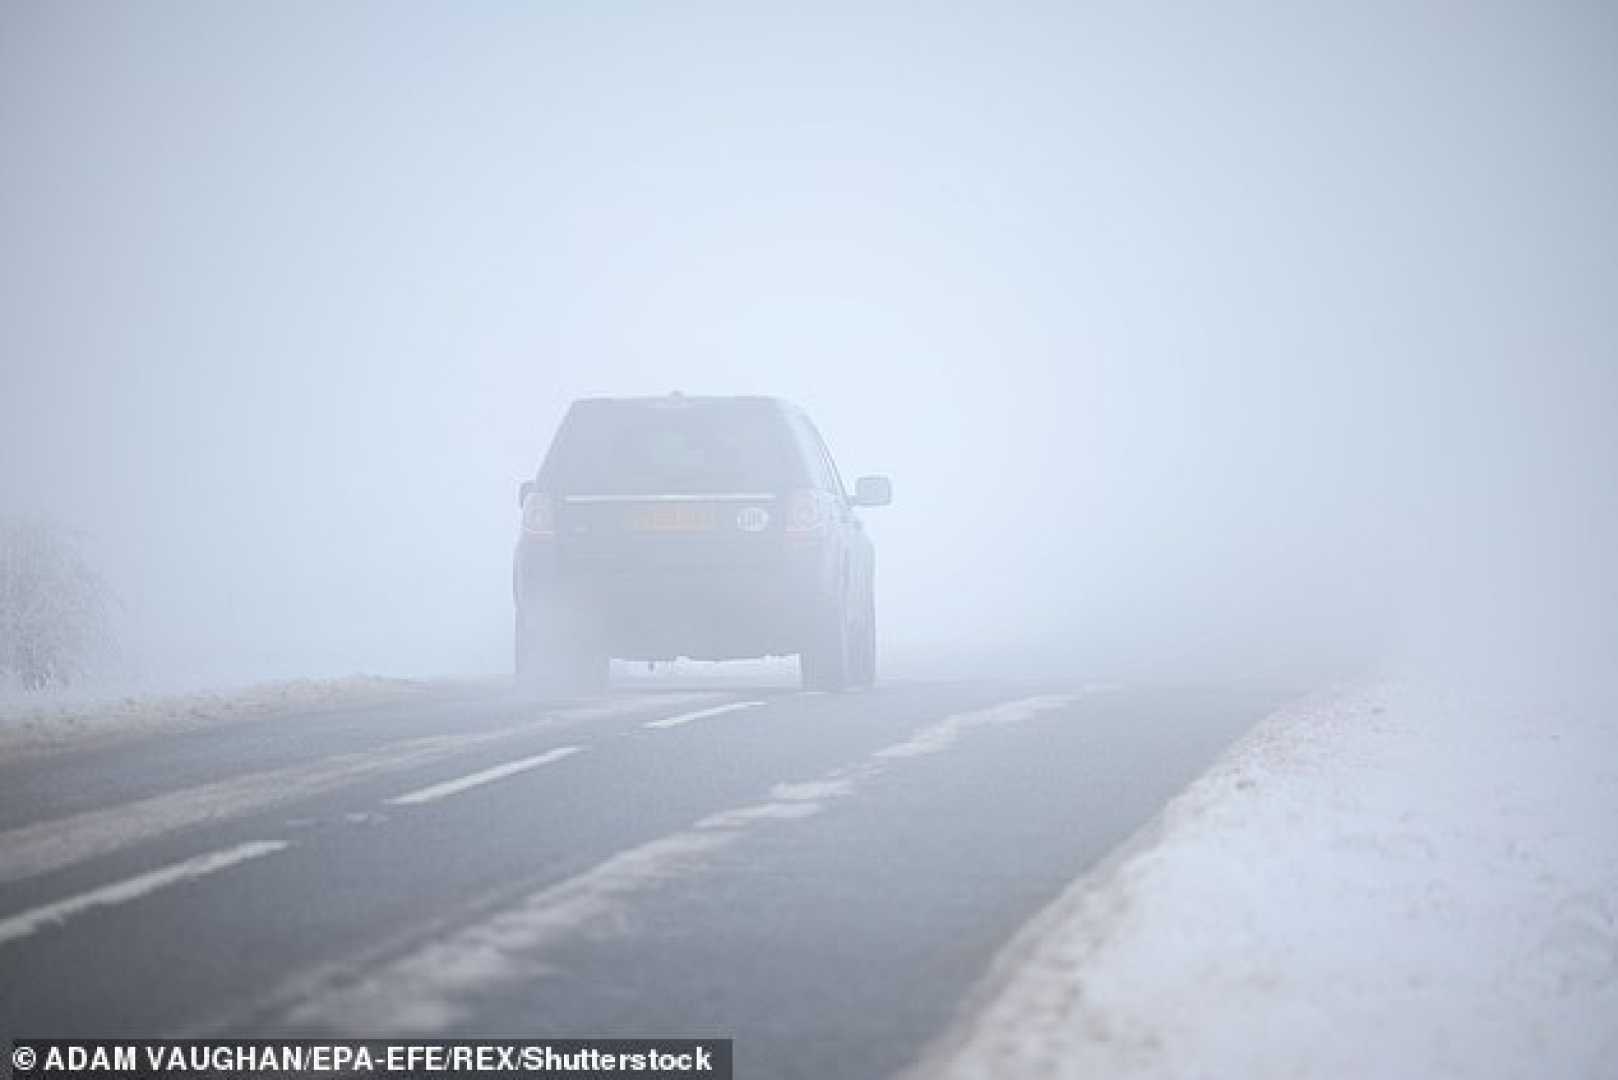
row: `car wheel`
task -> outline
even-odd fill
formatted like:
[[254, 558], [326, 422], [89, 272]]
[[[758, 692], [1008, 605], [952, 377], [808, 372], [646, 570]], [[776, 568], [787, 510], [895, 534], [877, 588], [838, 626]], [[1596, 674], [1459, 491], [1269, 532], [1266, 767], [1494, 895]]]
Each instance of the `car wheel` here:
[[604, 691], [608, 686], [610, 661], [605, 651], [584, 640], [578, 632], [561, 623], [536, 624], [518, 614], [515, 628], [515, 679], [518, 690], [529, 694], [551, 696], [597, 693]]
[[876, 644], [876, 622], [874, 596], [874, 588], [867, 590], [861, 620], [854, 637], [852, 684], [861, 687], [870, 687], [875, 684], [877, 667]]
[[584, 692], [595, 694], [604, 693], [609, 689], [610, 679], [610, 658], [602, 649], [590, 647], [581, 650], [577, 656], [575, 670], [579, 689]]
[[552, 636], [518, 613], [515, 621], [514, 644], [514, 669], [516, 686], [519, 691], [537, 695], [556, 693], [560, 688], [562, 674]]
[[800, 654], [801, 681], [804, 689], [839, 692], [847, 688], [850, 676], [850, 648], [851, 640], [846, 601], [828, 604], [812, 641]]

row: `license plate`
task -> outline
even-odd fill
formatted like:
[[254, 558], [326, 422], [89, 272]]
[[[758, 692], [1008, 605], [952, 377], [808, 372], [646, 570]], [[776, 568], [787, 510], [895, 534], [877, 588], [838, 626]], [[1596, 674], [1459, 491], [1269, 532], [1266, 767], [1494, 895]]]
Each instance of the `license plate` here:
[[710, 531], [715, 527], [716, 519], [712, 507], [700, 504], [672, 502], [653, 504], [634, 508], [630, 515], [630, 528], [636, 531], [653, 532], [693, 532]]

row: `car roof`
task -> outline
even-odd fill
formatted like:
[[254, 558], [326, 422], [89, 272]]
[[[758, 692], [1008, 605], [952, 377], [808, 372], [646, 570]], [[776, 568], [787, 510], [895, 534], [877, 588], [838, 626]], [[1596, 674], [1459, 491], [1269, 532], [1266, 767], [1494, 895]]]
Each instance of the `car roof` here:
[[656, 395], [609, 396], [603, 395], [582, 397], [575, 401], [574, 405], [605, 405], [612, 404], [629, 405], [638, 404], [652, 406], [682, 402], [694, 405], [708, 405], [731, 402], [743, 402], [770, 405], [791, 413], [804, 415], [804, 410], [789, 400], [773, 395], [689, 395], [676, 391], [669, 394]]
[[654, 395], [591, 395], [576, 399], [580, 403], [667, 403], [673, 401], [686, 401], [694, 404], [739, 401], [786, 404], [783, 399], [772, 395], [692, 395], [677, 391], [668, 394]]

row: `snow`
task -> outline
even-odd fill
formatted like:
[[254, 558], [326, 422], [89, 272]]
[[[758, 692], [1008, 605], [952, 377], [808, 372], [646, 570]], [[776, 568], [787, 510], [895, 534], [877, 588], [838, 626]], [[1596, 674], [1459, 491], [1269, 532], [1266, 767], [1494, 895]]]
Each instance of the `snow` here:
[[439, 683], [364, 675], [272, 682], [233, 690], [165, 696], [82, 697], [67, 695], [27, 695], [0, 702], [0, 760], [70, 748], [76, 748], [141, 736], [193, 730], [217, 724], [334, 707], [379, 704], [422, 695]]
[[1531, 707], [1428, 686], [1399, 683], [1304, 702], [1265, 720], [1131, 843], [1073, 886], [1006, 949], [961, 1022], [916, 1069], [916, 1075], [947, 1077], [1618, 1077], [1618, 725], [1611, 710], [1560, 703]]

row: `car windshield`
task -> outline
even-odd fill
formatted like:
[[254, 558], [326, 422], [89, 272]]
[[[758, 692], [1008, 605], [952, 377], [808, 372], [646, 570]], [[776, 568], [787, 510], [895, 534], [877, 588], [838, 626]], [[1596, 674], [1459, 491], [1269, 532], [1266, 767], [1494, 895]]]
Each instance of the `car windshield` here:
[[588, 401], [576, 403], [563, 423], [540, 474], [540, 486], [551, 491], [633, 494], [775, 491], [801, 482], [802, 471], [783, 415], [772, 402], [755, 399], [673, 399], [665, 401]]

